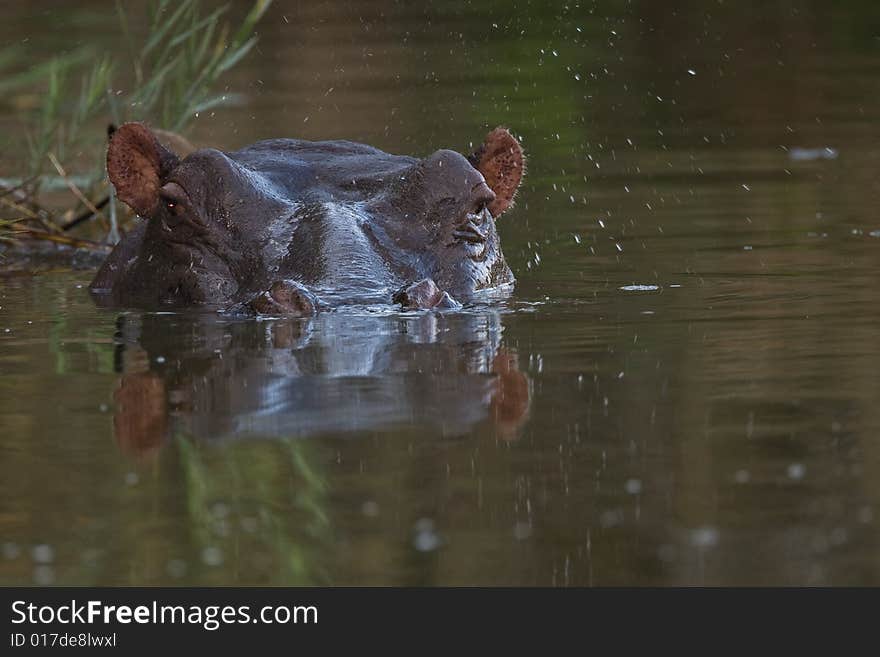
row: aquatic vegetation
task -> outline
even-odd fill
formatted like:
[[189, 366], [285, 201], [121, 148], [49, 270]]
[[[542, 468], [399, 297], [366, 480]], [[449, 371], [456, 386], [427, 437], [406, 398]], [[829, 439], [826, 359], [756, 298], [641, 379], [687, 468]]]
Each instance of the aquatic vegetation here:
[[[13, 47], [0, 51], [0, 91], [35, 90], [43, 95], [39, 105], [25, 113], [27, 163], [17, 177], [0, 179], [0, 241], [10, 242], [26, 238], [47, 240], [79, 248], [103, 248], [95, 237], [111, 243], [118, 241], [123, 206], [117, 205], [106, 179], [104, 160], [107, 131], [127, 120], [143, 120], [180, 134], [199, 113], [233, 101], [234, 94], [215, 92], [219, 80], [251, 51], [258, 39], [253, 32], [272, 0], [256, 0], [234, 31], [224, 20], [227, 5], [205, 14], [198, 0], [153, 0], [148, 9], [148, 30], [139, 44], [126, 9], [120, 1], [116, 3], [120, 35], [130, 46], [127, 67], [119, 65], [109, 52], [94, 52], [88, 47], [56, 56], [18, 73], [11, 73], [22, 54]], [[74, 237], [70, 232], [94, 222], [104, 230]], [[46, 197], [64, 191], [62, 206]], [[122, 77], [133, 80], [123, 91], [115, 82]]]
[[314, 448], [306, 442], [292, 438], [284, 438], [256, 449], [250, 442], [237, 443], [217, 450], [194, 442], [184, 434], [177, 434], [173, 443], [177, 449], [177, 461], [183, 472], [181, 493], [186, 503], [191, 551], [201, 559], [191, 564], [195, 576], [209, 579], [223, 577], [223, 572], [216, 569], [228, 557], [242, 562], [259, 561], [272, 575], [272, 583], [294, 585], [325, 583], [329, 576], [321, 566], [321, 556], [332, 541], [332, 527], [326, 510], [327, 484], [312, 463]]

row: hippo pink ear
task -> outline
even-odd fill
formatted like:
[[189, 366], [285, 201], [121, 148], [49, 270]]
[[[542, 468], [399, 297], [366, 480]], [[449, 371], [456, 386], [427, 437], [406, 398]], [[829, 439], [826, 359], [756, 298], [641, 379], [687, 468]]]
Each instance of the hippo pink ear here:
[[498, 217], [511, 206], [524, 173], [525, 159], [521, 146], [508, 130], [500, 126], [489, 133], [482, 144], [467, 160], [482, 174], [488, 185], [496, 195], [496, 199], [488, 206], [493, 217]]
[[153, 132], [142, 123], [125, 123], [112, 134], [107, 155], [107, 169], [109, 177], [116, 190], [118, 198], [127, 204], [139, 215], [148, 217], [154, 212], [159, 201], [159, 191], [163, 180], [179, 162], [178, 157], [160, 144]]

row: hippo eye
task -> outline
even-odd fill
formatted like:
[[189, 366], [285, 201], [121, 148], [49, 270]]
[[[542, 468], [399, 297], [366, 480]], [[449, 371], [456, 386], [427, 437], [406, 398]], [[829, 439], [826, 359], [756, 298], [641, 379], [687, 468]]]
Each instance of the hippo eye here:
[[181, 202], [177, 200], [169, 199], [164, 199], [164, 202], [167, 212], [171, 215], [175, 217], [181, 217], [185, 214], [186, 206]]
[[168, 212], [175, 216], [180, 216], [185, 212], [186, 204], [185, 193], [181, 187], [174, 183], [168, 183], [160, 189], [160, 196]]

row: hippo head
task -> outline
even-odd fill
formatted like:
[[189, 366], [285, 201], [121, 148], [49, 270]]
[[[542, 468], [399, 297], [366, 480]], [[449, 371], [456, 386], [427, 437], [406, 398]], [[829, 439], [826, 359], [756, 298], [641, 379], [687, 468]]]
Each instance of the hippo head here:
[[416, 262], [421, 276], [432, 278], [440, 289], [449, 291], [452, 295], [465, 298], [480, 290], [495, 288], [513, 282], [514, 278], [504, 258], [495, 221], [511, 206], [523, 173], [524, 158], [520, 145], [506, 129], [498, 128], [488, 134], [483, 144], [469, 158], [450, 150], [440, 150], [419, 161], [403, 172], [386, 193], [373, 202], [375, 221], [374, 233], [383, 230], [392, 241], [393, 247]]
[[128, 123], [116, 130], [108, 151], [107, 170], [119, 198], [147, 220], [126, 236], [107, 260], [91, 286], [95, 292], [109, 293], [112, 302], [129, 305], [205, 303], [219, 305], [242, 301], [282, 279], [319, 291], [333, 288], [334, 298], [344, 299], [347, 291], [387, 296], [388, 290], [427, 278], [454, 297], [469, 298], [477, 291], [504, 286], [514, 281], [500, 248], [495, 220], [511, 206], [523, 173], [524, 159], [520, 145], [505, 128], [490, 132], [481, 146], [469, 157], [443, 149], [424, 159], [392, 155], [366, 145], [340, 141], [314, 142], [284, 139], [264, 141], [232, 153], [203, 148], [180, 160], [144, 124]]

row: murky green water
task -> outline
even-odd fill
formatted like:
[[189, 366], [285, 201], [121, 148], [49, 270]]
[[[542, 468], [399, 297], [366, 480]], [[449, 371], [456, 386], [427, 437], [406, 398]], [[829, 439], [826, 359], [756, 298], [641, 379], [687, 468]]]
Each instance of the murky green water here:
[[[499, 122], [521, 134], [531, 161], [518, 209], [501, 220], [505, 250], [519, 280], [516, 297], [505, 306], [443, 316], [347, 311], [301, 321], [223, 321], [213, 316], [97, 310], [85, 290], [91, 272], [60, 267], [0, 276], [0, 583], [109, 584], [880, 584], [880, 340], [880, 236], [877, 127], [880, 117], [880, 11], [871, 3], [794, 2], [752, 3], [585, 2], [584, 6], [477, 2], [423, 10], [411, 4], [326, 2], [302, 9], [279, 1], [265, 20], [259, 50], [229, 78], [230, 89], [248, 94], [248, 104], [200, 117], [193, 135], [201, 143], [233, 148], [263, 137], [352, 138], [395, 152], [423, 154], [444, 146], [464, 150]], [[114, 16], [97, 3], [80, 6], [41, 2], [11, 8], [0, 29], [4, 42], [26, 38], [34, 57], [64, 45], [49, 16], [66, 19], [65, 41], [97, 40], [119, 46]], [[14, 130], [12, 101], [6, 99], [0, 125]]]

